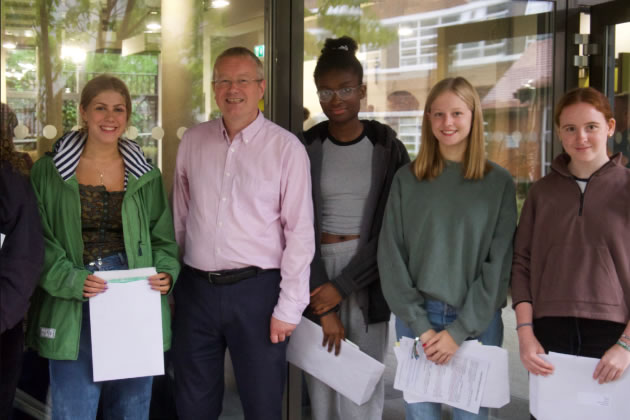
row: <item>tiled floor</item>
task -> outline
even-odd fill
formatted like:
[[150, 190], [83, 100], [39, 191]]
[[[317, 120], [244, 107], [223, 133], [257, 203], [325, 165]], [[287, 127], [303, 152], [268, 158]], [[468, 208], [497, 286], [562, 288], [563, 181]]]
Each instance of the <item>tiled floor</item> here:
[[[528, 403], [528, 384], [526, 371], [521, 365], [518, 354], [518, 342], [515, 329], [516, 321], [509, 301], [507, 306], [503, 311], [503, 319], [505, 328], [504, 339], [504, 347], [509, 351], [509, 366], [511, 402], [500, 409], [491, 409], [491, 420], [529, 420]], [[395, 357], [391, 350], [385, 360], [386, 367], [385, 374], [385, 404], [383, 416], [383, 420], [404, 420], [404, 411], [402, 393], [393, 388], [396, 364]], [[223, 413], [219, 419], [223, 420], [239, 420], [243, 419], [240, 401], [230, 372], [226, 372], [227, 383]], [[395, 335], [393, 319], [390, 324], [390, 349], [394, 347]], [[451, 419], [450, 410], [444, 410], [443, 419]], [[305, 410], [302, 420], [310, 420], [309, 410]], [[231, 367], [229, 361], [225, 366]]]

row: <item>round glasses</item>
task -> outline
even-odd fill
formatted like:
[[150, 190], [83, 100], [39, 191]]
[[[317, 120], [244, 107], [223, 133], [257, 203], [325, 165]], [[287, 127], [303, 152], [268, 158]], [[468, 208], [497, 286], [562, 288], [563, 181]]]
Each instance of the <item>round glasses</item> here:
[[351, 87], [345, 87], [337, 90], [325, 89], [317, 91], [317, 94], [319, 98], [320, 102], [325, 103], [331, 101], [335, 93], [339, 99], [344, 100], [351, 98], [357, 89], [361, 87], [362, 85]]

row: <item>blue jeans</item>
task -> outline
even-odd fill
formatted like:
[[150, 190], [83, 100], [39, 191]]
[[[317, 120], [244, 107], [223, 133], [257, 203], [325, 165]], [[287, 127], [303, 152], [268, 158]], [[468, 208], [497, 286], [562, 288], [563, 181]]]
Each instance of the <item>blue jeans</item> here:
[[[99, 400], [102, 393], [103, 413], [105, 419], [118, 420], [141, 420], [149, 418], [149, 410], [151, 398], [152, 377], [145, 377], [99, 382], [93, 382], [89, 303], [84, 301], [82, 311], [82, 319], [78, 360], [50, 360], [49, 364], [52, 405], [52, 420], [90, 420], [96, 418]], [[117, 254], [102, 259], [102, 266], [86, 265], [86, 269], [93, 272], [97, 270], [103, 271], [120, 270], [128, 268], [125, 254]]]
[[[457, 309], [443, 302], [432, 300], [426, 300], [425, 307], [429, 320], [436, 332], [442, 331], [448, 325], [457, 319]], [[440, 403], [415, 403], [409, 404], [405, 402], [406, 420], [439, 420], [441, 417], [441, 410], [442, 408]], [[501, 317], [501, 308], [495, 314], [488, 327], [482, 334], [477, 337], [472, 337], [469, 339], [476, 339], [485, 345], [490, 345], [501, 346], [503, 339], [503, 323]], [[464, 410], [453, 408], [453, 420], [483, 420], [488, 419], [490, 409], [482, 407], [477, 415]], [[400, 319], [396, 317], [396, 332], [399, 341], [402, 336], [414, 338], [416, 336], [410, 328]]]

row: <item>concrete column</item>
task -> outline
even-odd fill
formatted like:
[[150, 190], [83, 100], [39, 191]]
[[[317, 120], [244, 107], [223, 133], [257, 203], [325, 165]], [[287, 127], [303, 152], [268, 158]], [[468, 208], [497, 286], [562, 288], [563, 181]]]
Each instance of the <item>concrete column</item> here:
[[163, 141], [162, 170], [167, 193], [171, 192], [176, 155], [179, 143], [177, 132], [178, 128], [183, 127], [189, 128], [193, 123], [192, 97], [193, 81], [189, 70], [190, 60], [195, 53], [194, 48], [194, 40], [197, 33], [195, 14], [195, 0], [162, 0], [161, 13], [162, 36], [161, 41], [161, 55], [160, 66], [161, 70], [159, 99], [159, 108], [160, 122], [165, 133]]

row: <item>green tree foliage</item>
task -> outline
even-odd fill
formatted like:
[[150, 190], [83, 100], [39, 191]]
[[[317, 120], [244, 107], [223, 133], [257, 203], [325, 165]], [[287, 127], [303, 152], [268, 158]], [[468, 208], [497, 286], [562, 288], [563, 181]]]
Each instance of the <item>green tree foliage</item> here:
[[317, 26], [323, 36], [315, 35], [307, 30], [304, 35], [305, 43], [304, 53], [306, 59], [313, 59], [319, 56], [325, 38], [330, 37], [350, 36], [360, 44], [366, 44], [371, 48], [382, 48], [388, 45], [396, 39], [397, 35], [396, 31], [380, 23], [378, 18], [369, 7], [360, 7], [366, 0], [319, 0], [317, 8], [315, 13], [305, 8], [305, 16], [316, 16]]

